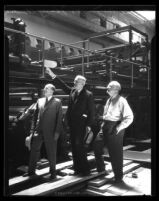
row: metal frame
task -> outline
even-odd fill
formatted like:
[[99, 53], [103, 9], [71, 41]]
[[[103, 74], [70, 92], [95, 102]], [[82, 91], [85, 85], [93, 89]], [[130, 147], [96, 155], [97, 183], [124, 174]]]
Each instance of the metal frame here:
[[[82, 69], [82, 75], [84, 75], [84, 65], [87, 64], [87, 69], [89, 66], [90, 62], [89, 58], [90, 56], [89, 54], [95, 53], [99, 53], [104, 51], [108, 49], [112, 49], [122, 47], [128, 46], [129, 44], [131, 48], [132, 38], [132, 30], [133, 30], [145, 36], [147, 41], [148, 41], [148, 37], [147, 34], [145, 34], [131, 26], [128, 26], [124, 27], [107, 31], [101, 33], [93, 34], [87, 39], [82, 41], [78, 41], [74, 43], [68, 44], [63, 43], [49, 39], [44, 37], [40, 37], [29, 33], [26, 33], [12, 29], [4, 27], [5, 30], [13, 32], [22, 34], [27, 36], [31, 36], [39, 39], [42, 40], [42, 74], [41, 78], [45, 78], [44, 56], [44, 45], [45, 41], [53, 42], [59, 44], [61, 48], [61, 59], [60, 57], [61, 63], [61, 67], [63, 67], [63, 58], [62, 47], [65, 46], [71, 47], [73, 48], [80, 49], [82, 52], [82, 63], [81, 61]], [[109, 35], [115, 33], [123, 32], [125, 31], [129, 31], [129, 42], [128, 44], [124, 44], [106, 48], [99, 49], [94, 51], [89, 49], [90, 39], [96, 38], [99, 37], [106, 35]], [[111, 62], [110, 63], [110, 80], [112, 80], [112, 59], [117, 59], [121, 61], [124, 61], [132, 65], [131, 76], [131, 86], [133, 89], [133, 64], [140, 66], [141, 66], [141, 64], [136, 63], [131, 61], [131, 55], [128, 61], [124, 59], [120, 59], [112, 56], [105, 55], [105, 56], [110, 58]], [[150, 83], [150, 77], [149, 75], [150, 67], [146, 66], [147, 65], [142, 65], [144, 67], [148, 69], [148, 85], [147, 89], [149, 90], [150, 89], [149, 85], [150, 87], [149, 81]], [[84, 48], [79, 47], [72, 45], [78, 43], [82, 43], [83, 45], [83, 47], [86, 46], [86, 42], [87, 44], [87, 48]], [[85, 55], [87, 58], [87, 62], [84, 62]], [[74, 57], [78, 57], [76, 56], [72, 56], [72, 58]], [[99, 62], [101, 61], [97, 61], [97, 63]]]

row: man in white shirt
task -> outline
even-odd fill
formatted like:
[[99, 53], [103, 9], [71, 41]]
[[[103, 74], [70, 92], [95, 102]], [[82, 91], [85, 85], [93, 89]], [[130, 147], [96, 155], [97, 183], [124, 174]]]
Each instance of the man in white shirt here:
[[95, 140], [94, 144], [94, 148], [96, 160], [97, 168], [98, 172], [104, 171], [105, 169], [104, 161], [102, 155], [102, 151], [101, 147], [98, 142], [101, 141], [101, 137], [103, 139], [103, 143], [105, 143], [101, 145], [107, 145], [108, 150], [112, 167], [114, 174], [115, 182], [121, 182], [123, 177], [123, 137], [125, 132], [125, 128], [127, 128], [133, 121], [133, 117], [134, 119], [133, 113], [126, 99], [118, 94], [121, 89], [121, 86], [119, 82], [115, 81], [111, 81], [108, 85], [107, 88], [107, 92], [110, 96], [105, 105], [104, 108], [103, 116], [101, 118], [102, 122], [101, 127], [101, 129]]

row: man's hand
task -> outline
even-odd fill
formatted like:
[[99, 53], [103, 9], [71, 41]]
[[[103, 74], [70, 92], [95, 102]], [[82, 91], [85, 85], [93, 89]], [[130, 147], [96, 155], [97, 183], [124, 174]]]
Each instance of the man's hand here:
[[86, 127], [88, 134], [91, 130], [91, 127], [89, 126]]
[[49, 75], [50, 75], [53, 80], [56, 76], [51, 70], [50, 68], [46, 67], [46, 71], [45, 72]]
[[26, 137], [25, 142], [25, 146], [28, 147], [29, 151], [31, 150], [31, 146], [32, 134], [29, 135], [31, 136]]
[[115, 133], [117, 136], [122, 129], [118, 126], [116, 128], [116, 133]]
[[54, 140], [58, 140], [59, 136], [59, 134], [60, 133], [56, 132], [55, 131]]
[[98, 116], [98, 120], [103, 120], [103, 116]]

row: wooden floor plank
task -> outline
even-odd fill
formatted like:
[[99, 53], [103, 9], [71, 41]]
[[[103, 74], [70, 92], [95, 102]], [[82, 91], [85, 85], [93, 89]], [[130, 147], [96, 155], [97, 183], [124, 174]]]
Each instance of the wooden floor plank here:
[[[138, 176], [138, 180], [130, 177], [125, 177], [126, 184], [133, 188], [123, 188], [120, 186], [114, 186], [108, 182], [114, 177], [114, 173], [112, 171], [111, 163], [105, 161], [106, 165], [106, 170], [110, 171], [110, 175], [103, 176], [99, 179], [100, 174], [96, 172], [92, 173], [92, 175], [87, 177], [71, 176], [68, 175], [61, 179], [56, 181], [53, 180], [21, 191], [11, 195], [21, 195], [32, 196], [30, 195], [39, 196], [44, 196], [52, 193], [57, 192], [67, 187], [67, 188], [75, 185], [82, 182], [88, 182], [88, 188], [86, 189], [86, 193], [96, 195], [96, 194], [105, 196], [118, 195], [126, 196], [127, 195], [151, 195], [151, 170], [147, 168], [141, 168], [143, 167], [137, 168], [141, 165], [138, 163], [133, 163], [133, 160], [138, 161], [151, 162], [151, 150], [149, 149], [142, 152], [133, 151], [127, 150], [128, 146], [124, 148], [124, 155], [123, 168], [124, 176], [130, 172], [136, 172]], [[73, 170], [66, 167], [71, 167], [73, 164], [72, 160], [67, 162], [65, 162], [65, 166], [63, 163], [57, 164], [56, 169], [66, 173], [72, 173]], [[20, 176], [20, 177], [13, 178], [9, 180], [9, 185], [12, 186], [16, 185], [18, 183], [22, 183], [31, 178], [25, 177]], [[36, 169], [36, 174], [42, 176], [49, 173], [49, 167], [40, 170]], [[94, 156], [92, 155], [87, 157], [89, 161], [94, 160]], [[145, 175], [150, 175], [146, 178]], [[145, 178], [147, 179], [145, 183]], [[131, 144], [129, 147], [130, 148]]]
[[[126, 159], [133, 160], [141, 162], [145, 162], [150, 163], [151, 161], [151, 153], [146, 153], [138, 151], [124, 150], [123, 153], [123, 158]], [[105, 156], [107, 158], [109, 158], [109, 154], [107, 153], [102, 156]]]
[[131, 151], [127, 150], [125, 151], [124, 152], [124, 159], [129, 159], [142, 162], [146, 162], [150, 163], [151, 161], [151, 154], [150, 153], [146, 153], [135, 151]]
[[103, 174], [104, 173], [95, 173], [97, 174], [93, 174], [90, 176], [81, 177], [79, 176], [66, 176], [62, 179], [58, 181], [50, 181], [34, 187], [24, 190], [14, 194], [12, 195], [25, 195], [32, 196], [41, 195], [41, 196], [56, 192], [61, 190], [67, 187], [67, 188], [75, 185], [76, 184], [80, 184], [81, 182], [85, 182], [89, 180], [97, 177]]
[[[111, 177], [112, 178], [113, 176], [112, 172], [111, 174], [112, 168], [111, 163], [109, 162], [107, 162], [108, 164], [106, 168], [107, 171], [109, 171], [109, 175], [107, 179], [107, 177], [105, 178], [98, 178], [95, 180], [93, 180], [87, 183], [90, 185], [98, 186], [98, 187], [104, 184], [108, 181], [109, 177]], [[124, 160], [123, 163], [123, 167], [132, 163], [132, 161], [130, 160]]]
[[117, 185], [112, 185], [107, 188], [107, 192], [120, 196], [127, 192], [129, 190], [126, 188], [122, 187], [122, 184], [115, 184]]
[[[102, 186], [98, 187], [89, 185], [87, 189], [87, 190], [91, 190], [95, 193], [96, 191], [99, 195], [100, 194], [104, 195], [105, 192], [110, 193], [117, 196], [136, 195], [151, 195], [151, 170], [148, 168], [140, 167], [133, 171], [131, 171], [131, 173], [136, 172], [139, 178], [127, 177], [128, 174], [125, 175], [123, 181], [124, 179], [124, 183], [112, 184], [114, 183], [109, 183], [110, 180], [105, 184]], [[106, 175], [105, 177], [107, 177]], [[145, 181], [146, 179], [146, 183]], [[126, 170], [127, 172], [127, 169]]]
[[136, 172], [138, 176], [137, 178], [132, 178], [126, 177], [125, 180], [126, 178], [126, 183], [131, 186], [133, 187], [133, 191], [136, 191], [143, 194], [144, 195], [151, 195], [151, 169], [147, 168], [142, 168], [137, 171]]
[[125, 150], [135, 147], [135, 145], [126, 145], [128, 146], [124, 146], [123, 149], [124, 150]]
[[113, 184], [107, 183], [99, 187], [93, 185], [89, 185], [87, 189], [96, 191], [101, 193], [105, 193], [107, 191], [108, 187], [112, 185]]
[[103, 193], [98, 192], [90, 189], [86, 189], [86, 191], [85, 192], [90, 195], [93, 196], [115, 196], [115, 195], [107, 192]]
[[143, 153], [147, 153], [151, 154], [151, 148], [143, 151], [141, 152]]
[[151, 139], [149, 138], [150, 139], [140, 140], [135, 140], [135, 142], [142, 143], [151, 143]]
[[[19, 184], [26, 181], [30, 179], [30, 177], [27, 177], [20, 176], [13, 178], [9, 179], [9, 187], [10, 187], [16, 184]], [[71, 161], [73, 160], [62, 163], [56, 165], [56, 170], [60, 170], [71, 166], [73, 165], [73, 161]], [[36, 174], [39, 176], [41, 176], [49, 173], [49, 167], [41, 169], [40, 170], [36, 169]], [[88, 156], [87, 159], [88, 157], [88, 161], [94, 160], [94, 156]], [[33, 179], [37, 177], [35, 176], [33, 177], [31, 178]]]

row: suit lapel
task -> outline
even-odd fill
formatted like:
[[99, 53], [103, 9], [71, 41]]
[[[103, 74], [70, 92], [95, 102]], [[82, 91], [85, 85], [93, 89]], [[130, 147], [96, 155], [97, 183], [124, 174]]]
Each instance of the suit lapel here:
[[44, 111], [46, 111], [54, 98], [52, 97], [46, 104], [44, 103], [45, 104], [44, 107]]
[[76, 93], [76, 90], [72, 92], [72, 99], [74, 104], [75, 104], [80, 100], [84, 93], [85, 89], [83, 88], [81, 92], [79, 94], [77, 98], [75, 97], [76, 95], [75, 91]]

